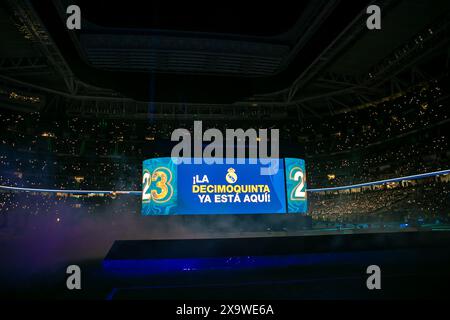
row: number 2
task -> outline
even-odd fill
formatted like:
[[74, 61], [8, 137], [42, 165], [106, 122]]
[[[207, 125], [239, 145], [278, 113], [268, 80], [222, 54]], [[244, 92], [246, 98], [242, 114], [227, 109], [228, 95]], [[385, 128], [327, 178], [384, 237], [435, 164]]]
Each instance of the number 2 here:
[[304, 173], [301, 168], [297, 167], [293, 167], [295, 168], [292, 168], [289, 175], [289, 179], [293, 180], [294, 181], [300, 181], [295, 186], [292, 191], [291, 194], [291, 200], [298, 201], [298, 200], [302, 200], [306, 198], [306, 191], [304, 190], [305, 184], [305, 177]]
[[144, 170], [143, 179], [142, 183], [143, 183], [142, 201], [144, 202], [148, 202], [151, 201], [151, 194], [152, 193], [148, 192], [150, 187], [151, 181], [151, 175], [149, 171], [148, 170]]

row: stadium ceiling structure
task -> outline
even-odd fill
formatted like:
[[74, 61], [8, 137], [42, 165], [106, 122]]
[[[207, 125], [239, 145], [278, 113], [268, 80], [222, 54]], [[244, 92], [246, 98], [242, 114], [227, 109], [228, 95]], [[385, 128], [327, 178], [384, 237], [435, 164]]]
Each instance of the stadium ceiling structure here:
[[[295, 115], [300, 118], [338, 113], [402, 91], [432, 77], [437, 78], [449, 71], [449, 46], [450, 2], [445, 0], [428, 1], [420, 0], [390, 0], [376, 1], [382, 10], [382, 30], [369, 31], [366, 27], [366, 8], [372, 1], [307, 0], [266, 5], [229, 3], [225, 5], [183, 4], [176, 10], [167, 4], [129, 0], [126, 6], [102, 1], [63, 0], [59, 1], [25, 0], [6, 0], [0, 6], [0, 33], [2, 44], [0, 51], [0, 102], [12, 108], [28, 110], [48, 109], [89, 116], [127, 117], [140, 118], [152, 113], [155, 118], [168, 119], [192, 118], [196, 113], [205, 119], [284, 118]], [[65, 28], [66, 6], [77, 3], [82, 11], [82, 28], [77, 32]]]

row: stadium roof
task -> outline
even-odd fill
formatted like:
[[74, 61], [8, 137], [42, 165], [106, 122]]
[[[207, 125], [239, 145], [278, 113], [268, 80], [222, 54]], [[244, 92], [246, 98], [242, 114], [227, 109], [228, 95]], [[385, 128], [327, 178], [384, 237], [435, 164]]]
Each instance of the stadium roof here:
[[[132, 0], [124, 2], [70, 0], [53, 1], [31, 0], [7, 0], [0, 7], [0, 34], [2, 38], [0, 49], [0, 87], [5, 92], [15, 89], [26, 95], [33, 94], [47, 96], [46, 105], [57, 104], [56, 99], [67, 99], [66, 104], [80, 110], [87, 106], [107, 105], [107, 110], [138, 111], [149, 102], [201, 106], [295, 108], [303, 115], [316, 116], [328, 112], [339, 112], [353, 106], [405, 89], [430, 75], [437, 76], [448, 58], [450, 3], [444, 0], [429, 1], [417, 0], [386, 0], [376, 2], [382, 9], [382, 30], [370, 31], [365, 27], [367, 1], [310, 0], [269, 3], [239, 2], [170, 4], [166, 2], [147, 2]], [[71, 4], [78, 4], [82, 12], [82, 30], [70, 32], [65, 26], [65, 8]]]

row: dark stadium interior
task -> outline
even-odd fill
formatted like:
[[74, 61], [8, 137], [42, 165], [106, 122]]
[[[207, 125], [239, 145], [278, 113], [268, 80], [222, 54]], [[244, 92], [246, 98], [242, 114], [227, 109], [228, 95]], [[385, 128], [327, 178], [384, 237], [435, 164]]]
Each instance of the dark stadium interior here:
[[[171, 133], [179, 127], [193, 131], [194, 121], [201, 120], [204, 128], [280, 129], [280, 157], [305, 158], [308, 189], [339, 187], [450, 169], [449, 125], [450, 121], [450, 2], [446, 0], [376, 0], [383, 13], [382, 30], [367, 30], [365, 9], [373, 1], [306, 0], [290, 2], [190, 2], [136, 1], [0, 0], [0, 186], [68, 190], [110, 190], [114, 193], [23, 192], [0, 187], [0, 296], [11, 299], [32, 298], [155, 298], [160, 297], [271, 298], [389, 298], [450, 296], [439, 279], [449, 279], [450, 249], [450, 173], [367, 186], [308, 193], [308, 220], [291, 214], [263, 216], [259, 215], [144, 217], [140, 215], [141, 198], [120, 191], [142, 191], [142, 160], [171, 155]], [[227, 243], [216, 239], [235, 239], [240, 253], [219, 254], [250, 256], [251, 244], [263, 239], [265, 256], [280, 243], [298, 244], [291, 254], [307, 256], [311, 264], [274, 266], [232, 271], [191, 271], [160, 275], [128, 274], [124, 278], [101, 269], [103, 260], [116, 240], [169, 240], [187, 252], [197, 247], [184, 239], [217, 240], [209, 245], [211, 256]], [[366, 292], [359, 284], [362, 267], [372, 258], [388, 266], [385, 295]], [[71, 293], [64, 290], [65, 267], [70, 264], [81, 264], [86, 272], [86, 290]], [[75, 3], [82, 8], [82, 30], [71, 31], [65, 27], [66, 7]], [[156, 241], [155, 254], [166, 251], [161, 244]], [[428, 278], [426, 271], [433, 267], [436, 273]], [[217, 279], [229, 283], [216, 288]], [[351, 257], [352, 264], [341, 262]], [[419, 279], [415, 288], [410, 283]]]

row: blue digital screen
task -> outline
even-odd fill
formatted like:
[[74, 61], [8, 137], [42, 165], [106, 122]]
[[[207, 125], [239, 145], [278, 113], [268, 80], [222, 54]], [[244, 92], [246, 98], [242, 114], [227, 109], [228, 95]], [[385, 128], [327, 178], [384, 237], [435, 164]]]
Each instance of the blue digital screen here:
[[176, 164], [172, 158], [157, 158], [143, 161], [142, 215], [176, 215], [215, 214], [281, 214], [295, 212], [306, 212], [306, 187], [304, 171], [304, 161], [300, 159], [286, 159], [289, 171], [285, 170], [285, 159], [279, 159], [277, 169], [269, 175], [262, 174], [262, 168], [268, 166], [258, 163], [239, 163], [227, 164], [225, 160], [221, 164], [216, 163], [212, 164], [181, 163]]

